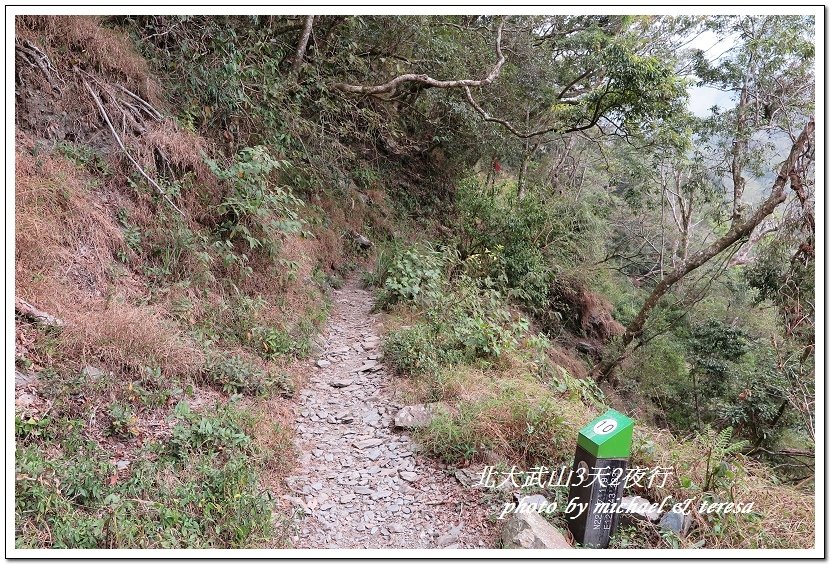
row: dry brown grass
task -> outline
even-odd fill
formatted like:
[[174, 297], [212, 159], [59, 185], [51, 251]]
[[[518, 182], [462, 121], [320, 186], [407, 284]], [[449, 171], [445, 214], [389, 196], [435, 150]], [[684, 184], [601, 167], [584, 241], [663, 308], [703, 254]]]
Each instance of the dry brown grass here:
[[760, 548], [811, 548], [815, 545], [816, 497], [794, 487], [772, 485], [768, 479], [762, 475], [763, 470], [759, 467], [751, 469], [759, 474], [747, 476], [740, 484], [746, 499], [755, 503], [755, 510], [763, 514], [759, 525], [743, 527], [739, 533]]
[[266, 481], [276, 488], [282, 484], [282, 479], [292, 467], [295, 461], [294, 442], [294, 417], [289, 403], [278, 398], [263, 399], [250, 400], [247, 406], [256, 417], [252, 432], [253, 441], [263, 450], [264, 466], [269, 472]]
[[78, 295], [99, 296], [105, 292], [110, 274], [107, 269], [115, 250], [124, 248], [122, 233], [95, 190], [92, 178], [68, 160], [60, 156], [43, 154], [35, 157], [30, 153], [32, 143], [22, 135], [18, 135], [16, 157], [15, 216], [15, 284], [17, 294], [60, 316], [63, 311], [72, 309], [77, 305]]
[[[79, 65], [88, 70], [127, 80], [127, 88], [136, 88], [136, 93], [156, 105], [160, 102], [160, 86], [151, 76], [147, 62], [135, 49], [129, 38], [123, 33], [104, 27], [101, 23], [102, 18], [95, 16], [17, 16], [15, 23], [16, 36], [34, 41], [45, 51], [59, 71], [69, 72], [74, 65]], [[57, 47], [64, 46], [70, 47], [68, 53]]]
[[138, 374], [146, 367], [159, 367], [165, 375], [195, 376], [201, 371], [204, 361], [201, 350], [185, 338], [178, 329], [150, 307], [140, 307], [114, 303], [101, 310], [84, 312], [69, 320], [71, 324], [62, 332], [62, 339], [69, 353], [85, 362], [101, 361], [114, 371], [125, 374]]
[[555, 364], [563, 368], [572, 376], [578, 379], [582, 379], [588, 377], [588, 371], [584, 363], [571, 351], [553, 344], [547, 351], [549, 359]]
[[559, 397], [530, 379], [497, 380], [497, 392], [492, 399], [482, 401], [475, 405], [476, 416], [472, 424], [474, 436], [485, 438], [491, 449], [508, 461], [520, 464], [527, 468], [540, 464], [552, 466], [565, 461], [569, 458], [579, 428], [593, 417], [594, 413], [581, 403], [571, 402]]
[[95, 360], [105, 363], [111, 370], [135, 373], [147, 366], [160, 366], [165, 373], [191, 375], [200, 369], [202, 361], [200, 351], [185, 339], [179, 330], [161, 316], [158, 310], [106, 302], [110, 296], [138, 293], [142, 288], [133, 288], [123, 279], [113, 280], [114, 251], [125, 248], [122, 231], [115, 221], [111, 203], [115, 196], [96, 184], [91, 176], [66, 158], [53, 154], [32, 155], [31, 141], [19, 134], [16, 156], [15, 231], [15, 292], [69, 323], [60, 338], [68, 354], [85, 362]]
[[261, 295], [267, 304], [260, 312], [261, 321], [275, 327], [288, 327], [297, 321], [310, 307], [314, 307], [318, 301], [322, 299], [312, 281], [312, 274], [320, 259], [320, 248], [317, 240], [304, 238], [298, 235], [290, 234], [281, 238], [280, 257], [292, 261], [298, 266], [291, 277], [286, 268], [276, 264], [270, 259], [259, 258], [252, 266], [254, 270], [253, 275], [244, 281], [243, 286], [244, 291], [253, 295]]
[[[154, 172], [156, 176], [167, 175], [172, 172], [176, 177], [181, 177], [185, 174], [192, 173], [195, 186], [182, 192], [179, 202], [182, 208], [187, 210], [190, 216], [203, 220], [209, 219], [212, 214], [210, 208], [220, 203], [220, 198], [223, 192], [215, 176], [211, 173], [203, 159], [203, 155], [212, 154], [212, 143], [203, 137], [179, 127], [174, 121], [167, 119], [162, 122], [149, 122], [145, 133], [131, 143], [137, 159], [147, 171]], [[162, 170], [158, 170], [157, 157], [162, 156]]]
[[613, 308], [608, 300], [603, 296], [590, 290], [585, 282], [573, 276], [566, 276], [557, 281], [557, 285], [552, 289], [557, 297], [567, 304], [576, 318], [571, 321], [577, 323], [586, 337], [604, 342], [608, 341], [612, 337], [622, 334], [625, 328], [611, 316]]
[[[408, 395], [421, 402], [443, 401], [453, 406], [452, 424], [459, 427], [460, 436], [487, 447], [488, 454], [528, 468], [535, 464], [552, 465], [565, 460], [570, 454], [579, 427], [596, 415], [592, 409], [563, 397], [529, 374], [524, 363], [514, 358], [506, 358], [497, 366], [485, 370], [469, 366], [455, 366], [446, 368], [435, 375], [416, 378], [408, 387]], [[425, 432], [422, 437], [428, 447], [439, 453], [448, 447], [442, 428]], [[484, 452], [478, 452], [477, 457], [484, 456]]]

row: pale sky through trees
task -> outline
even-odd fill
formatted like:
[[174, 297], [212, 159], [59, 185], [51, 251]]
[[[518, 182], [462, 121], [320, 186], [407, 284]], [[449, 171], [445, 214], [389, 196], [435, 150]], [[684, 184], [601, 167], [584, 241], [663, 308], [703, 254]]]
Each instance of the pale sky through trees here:
[[[708, 86], [690, 86], [689, 91], [689, 110], [697, 116], [704, 117], [711, 115], [711, 108], [716, 105], [723, 109], [733, 108], [736, 104], [736, 93], [728, 92]], [[707, 30], [690, 42], [685, 48], [703, 50], [707, 60], [711, 62], [719, 59], [735, 46], [738, 38], [737, 34], [720, 39], [714, 32]], [[757, 203], [764, 195], [774, 175], [772, 168], [767, 175], [757, 178], [747, 175], [747, 183], [745, 197], [748, 203]], [[789, 140], [785, 134], [778, 134], [775, 138], [776, 151], [771, 155], [773, 159], [783, 158], [787, 151]], [[727, 177], [723, 177], [725, 181], [729, 181]]]
[[[735, 104], [734, 94], [706, 86], [702, 87], [692, 86], [689, 90], [689, 108], [691, 112], [700, 117], [709, 115], [711, 106], [717, 105], [722, 108], [732, 108]], [[690, 49], [702, 49], [706, 57], [710, 62], [719, 58], [735, 45], [733, 37], [720, 38], [713, 32], [709, 30], [702, 33], [686, 46]]]

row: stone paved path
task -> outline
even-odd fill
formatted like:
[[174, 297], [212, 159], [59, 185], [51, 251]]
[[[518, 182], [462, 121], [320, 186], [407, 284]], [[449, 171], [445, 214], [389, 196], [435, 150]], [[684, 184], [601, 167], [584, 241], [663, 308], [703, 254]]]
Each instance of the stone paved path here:
[[340, 291], [335, 291], [332, 316], [324, 335], [326, 346], [324, 354], [310, 361], [311, 376], [296, 405], [296, 441], [300, 456], [295, 474], [286, 480], [292, 493], [284, 498], [301, 510], [301, 518], [292, 541], [296, 548], [491, 548], [493, 531], [486, 518], [487, 510], [478, 503], [477, 491], [464, 488], [441, 464], [412, 452], [418, 448], [407, 433], [393, 428], [393, 416], [402, 405], [395, 400], [390, 376], [383, 367], [380, 349], [380, 317], [370, 313], [374, 297], [351, 280]]

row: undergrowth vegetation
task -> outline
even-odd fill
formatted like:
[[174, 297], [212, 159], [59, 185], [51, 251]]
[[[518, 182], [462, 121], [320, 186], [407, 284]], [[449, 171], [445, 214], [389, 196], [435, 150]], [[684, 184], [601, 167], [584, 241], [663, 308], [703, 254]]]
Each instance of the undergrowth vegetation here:
[[[640, 422], [631, 463], [635, 465], [671, 468], [673, 475], [663, 487], [629, 492], [657, 499], [719, 503], [754, 501], [754, 510], [745, 514], [704, 514], [690, 535], [684, 538], [644, 526], [623, 528], [613, 542], [619, 547], [793, 546], [811, 535], [810, 511], [799, 505], [803, 494], [770, 475], [763, 465], [743, 455], [752, 446], [749, 440], [733, 438], [733, 433], [759, 441], [773, 440], [759, 419], [776, 415], [759, 406], [771, 398], [758, 388], [764, 382], [755, 378], [755, 397], [730, 404], [723, 398], [747, 371], [757, 375], [761, 363], [770, 362], [763, 345], [743, 331], [712, 318], [676, 325], [634, 354], [624, 370], [631, 380], [609, 395], [585, 374], [598, 358], [590, 353], [595, 347], [612, 346], [618, 325], [613, 316], [626, 317], [626, 305], [637, 299], [638, 289], [612, 277], [590, 280], [577, 266], [597, 255], [596, 244], [606, 230], [595, 211], [554, 201], [543, 204], [530, 195], [518, 203], [508, 184], [490, 193], [469, 179], [457, 195], [461, 230], [441, 243], [392, 243], [379, 250], [375, 267], [364, 280], [378, 289], [377, 306], [390, 314], [393, 327], [383, 340], [384, 357], [399, 375], [409, 379], [414, 400], [440, 405], [429, 425], [414, 432], [425, 451], [453, 466], [487, 463], [522, 468], [571, 466], [577, 429], [610, 406], [621, 408], [622, 394], [644, 385], [669, 419], [652, 422], [667, 424], [673, 429], [697, 429], [684, 440]], [[788, 526], [781, 526], [777, 498], [786, 502]], [[579, 357], [567, 350], [575, 341], [586, 344]], [[769, 493], [759, 498], [752, 491], [757, 486]], [[565, 529], [564, 517], [556, 516], [553, 523]], [[721, 432], [712, 429], [711, 422], [722, 422]], [[743, 426], [750, 418], [756, 422], [753, 430]], [[610, 295], [614, 303], [598, 295], [598, 290]], [[657, 315], [669, 317], [671, 308]], [[689, 419], [691, 402], [695, 419]]]
[[[199, 415], [192, 412], [184, 399], [166, 416], [174, 425], [169, 436], [147, 443], [134, 453], [133, 461], [113, 460], [109, 450], [83, 436], [83, 420], [67, 419], [68, 429], [57, 429], [55, 420], [42, 429], [40, 440], [24, 427], [17, 433], [20, 443], [16, 459], [15, 511], [21, 516], [17, 546], [22, 548], [44, 546], [59, 548], [191, 548], [242, 547], [268, 543], [277, 529], [291, 524], [274, 517], [274, 495], [262, 487], [254, 460], [263, 454], [251, 437], [251, 414], [232, 404], [212, 408]], [[121, 408], [113, 406], [114, 428], [131, 425]]]

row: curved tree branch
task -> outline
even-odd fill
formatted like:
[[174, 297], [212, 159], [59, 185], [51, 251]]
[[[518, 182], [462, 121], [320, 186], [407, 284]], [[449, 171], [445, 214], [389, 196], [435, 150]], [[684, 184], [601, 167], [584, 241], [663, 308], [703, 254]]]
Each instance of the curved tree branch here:
[[597, 100], [595, 105], [593, 114], [589, 123], [583, 125], [560, 129], [556, 126], [546, 126], [534, 131], [522, 132], [516, 129], [509, 121], [491, 116], [475, 101], [468, 86], [464, 86], [466, 98], [468, 102], [482, 117], [486, 121], [497, 123], [503, 126], [516, 136], [523, 139], [540, 136], [551, 132], [564, 133], [572, 133], [589, 129], [596, 125], [602, 115], [602, 102], [609, 92], [610, 82], [605, 91]]
[[453, 80], [437, 80], [425, 74], [418, 74], [412, 73], [401, 75], [383, 84], [372, 86], [365, 86], [342, 83], [335, 83], [330, 86], [335, 89], [350, 93], [371, 95], [375, 96], [393, 92], [402, 84], [410, 82], [419, 83], [430, 87], [443, 88], [454, 88], [476, 86], [485, 86], [490, 84], [498, 77], [505, 62], [505, 57], [502, 51], [501, 43], [504, 20], [498, 25], [495, 48], [498, 60], [488, 75], [480, 80], [469, 79]]
[[300, 70], [305, 54], [308, 43], [312, 30], [314, 19], [314, 15], [308, 15], [306, 18], [303, 30], [298, 43], [296, 53], [292, 65], [292, 73], [296, 75]]
[[518, 130], [508, 121], [503, 119], [490, 116], [474, 99], [468, 86], [464, 86], [467, 101], [482, 117], [486, 121], [498, 123], [503, 126], [516, 136], [522, 138], [529, 138], [545, 134], [556, 130], [555, 126], [548, 127], [530, 132], [522, 132]]
[[[540, 136], [550, 132], [569, 133], [587, 130], [597, 125], [603, 111], [609, 108], [602, 108], [602, 102], [609, 92], [610, 82], [606, 85], [605, 92], [597, 99], [590, 122], [583, 125], [560, 129], [560, 126], [544, 126], [537, 130], [525, 132], [520, 131], [507, 120], [491, 116], [473, 98], [470, 87], [479, 87], [489, 85], [498, 78], [506, 59], [502, 49], [502, 34], [505, 20], [501, 20], [497, 29], [495, 49], [498, 58], [496, 63], [488, 75], [484, 79], [437, 80], [425, 74], [410, 73], [401, 75], [380, 85], [366, 86], [341, 83], [333, 83], [331, 87], [343, 92], [376, 96], [383, 94], [395, 94], [399, 86], [406, 83], [416, 83], [424, 86], [447, 89], [463, 88], [467, 102], [487, 121], [500, 124], [517, 137], [527, 139]], [[596, 69], [590, 69], [566, 86], [559, 95], [560, 98], [578, 82], [594, 73]], [[560, 103], [577, 104], [577, 99], [560, 99]], [[394, 98], [382, 98], [387, 101]]]

